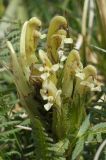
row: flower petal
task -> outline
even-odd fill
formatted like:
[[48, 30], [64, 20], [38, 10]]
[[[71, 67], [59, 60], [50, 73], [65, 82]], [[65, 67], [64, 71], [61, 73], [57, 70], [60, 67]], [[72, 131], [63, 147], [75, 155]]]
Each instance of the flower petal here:
[[40, 93], [43, 99], [43, 100], [47, 100], [48, 98], [48, 96], [46, 94], [47, 90], [43, 89], [40, 89]]
[[86, 80], [87, 81], [83, 81], [80, 83], [81, 85], [89, 87], [90, 89], [93, 88], [94, 88], [94, 84]]
[[45, 80], [50, 76], [50, 74], [46, 72], [46, 73], [41, 74], [40, 78], [41, 77], [44, 81]]
[[77, 72], [76, 75], [76, 77], [81, 78], [79, 79], [84, 80], [85, 76], [85, 74], [80, 72]]
[[52, 96], [48, 96], [48, 100], [49, 102], [53, 102], [54, 101], [54, 97]]
[[59, 49], [58, 52], [59, 58], [63, 56], [64, 53], [62, 49]]
[[60, 59], [61, 62], [65, 61], [67, 58], [64, 54]]
[[44, 67], [42, 66], [40, 66], [38, 70], [42, 72], [44, 71]]
[[91, 91], [96, 91], [101, 92], [101, 87], [99, 86], [95, 86], [97, 87], [91, 88]]
[[59, 69], [59, 64], [56, 64], [52, 66], [51, 69], [52, 70], [55, 72], [56, 71]]
[[50, 110], [53, 104], [53, 103], [48, 102], [48, 103], [44, 105], [45, 110], [48, 111]]
[[58, 96], [60, 96], [62, 92], [62, 90], [57, 90], [55, 98]]

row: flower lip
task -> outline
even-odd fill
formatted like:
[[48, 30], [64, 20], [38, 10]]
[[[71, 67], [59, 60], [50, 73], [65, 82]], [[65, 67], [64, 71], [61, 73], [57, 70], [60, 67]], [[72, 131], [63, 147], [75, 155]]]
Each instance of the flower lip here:
[[53, 103], [48, 102], [48, 103], [44, 105], [45, 110], [48, 111], [50, 110], [53, 104]]

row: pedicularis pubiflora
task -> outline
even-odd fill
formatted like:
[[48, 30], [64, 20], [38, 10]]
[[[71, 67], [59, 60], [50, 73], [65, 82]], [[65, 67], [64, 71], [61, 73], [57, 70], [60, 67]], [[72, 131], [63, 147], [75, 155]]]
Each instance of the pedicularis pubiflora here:
[[[12, 72], [11, 72], [20, 97], [21, 102], [27, 111], [32, 124], [33, 133], [35, 141], [35, 146], [38, 145], [35, 149], [36, 157], [43, 160], [53, 159], [52, 155], [54, 152], [55, 158], [57, 150], [53, 150], [53, 147], [59, 147], [59, 145], [65, 145], [63, 153], [60, 157], [65, 159], [68, 157], [67, 153], [71, 153], [74, 146], [73, 143], [76, 136], [83, 121], [87, 115], [86, 110], [87, 102], [91, 100], [92, 95], [94, 95], [95, 91], [99, 91], [102, 89], [96, 79], [97, 71], [95, 67], [91, 65], [89, 65], [84, 68], [80, 58], [79, 52], [74, 48], [70, 49], [72, 45], [73, 41], [68, 32], [68, 26], [67, 21], [64, 17], [60, 16], [55, 16], [50, 22], [47, 35], [45, 34], [41, 34], [41, 29], [42, 23], [38, 18], [34, 17], [24, 23], [21, 34], [20, 41], [20, 52], [18, 58], [11, 44], [8, 40], [7, 45], [10, 50], [11, 56]], [[51, 150], [49, 145], [44, 146], [49, 142], [44, 139], [45, 135], [53, 139], [52, 145]], [[51, 154], [46, 153], [48, 150], [53, 153]], [[39, 154], [37, 148], [40, 148], [40, 152]]]

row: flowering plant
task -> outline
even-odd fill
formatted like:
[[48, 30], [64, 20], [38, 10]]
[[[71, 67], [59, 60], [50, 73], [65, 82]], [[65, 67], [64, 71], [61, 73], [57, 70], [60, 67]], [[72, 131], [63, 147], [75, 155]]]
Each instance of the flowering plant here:
[[[60, 16], [55, 16], [51, 21], [49, 26], [47, 35], [43, 34], [40, 29], [42, 24], [38, 18], [34, 17], [28, 21], [24, 23], [21, 34], [20, 41], [20, 52], [18, 58], [11, 44], [8, 40], [7, 45], [10, 50], [11, 56], [11, 62], [12, 66], [11, 73], [18, 91], [20, 98], [22, 104], [25, 108], [30, 119], [32, 124], [32, 129], [34, 137], [35, 143], [35, 152], [37, 160], [57, 160], [61, 160], [70, 159], [71, 155], [73, 160], [78, 156], [83, 149], [84, 143], [84, 134], [90, 129], [90, 125], [89, 116], [86, 112], [87, 103], [91, 100], [96, 91], [101, 91], [101, 86], [97, 80], [97, 71], [95, 67], [91, 65], [84, 67], [81, 61], [79, 52], [74, 46], [72, 38], [68, 35], [68, 25], [67, 21], [64, 17]], [[76, 151], [80, 143], [83, 147], [76, 152]], [[78, 138], [79, 138], [79, 144], [75, 145]], [[73, 155], [72, 152], [75, 146], [75, 148]], [[41, 46], [39, 44], [45, 44]]]

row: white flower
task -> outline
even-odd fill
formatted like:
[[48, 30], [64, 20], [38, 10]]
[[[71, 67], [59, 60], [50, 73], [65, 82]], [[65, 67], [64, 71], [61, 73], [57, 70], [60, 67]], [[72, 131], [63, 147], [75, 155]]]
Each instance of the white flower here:
[[102, 106], [94, 106], [95, 109], [101, 110], [102, 108]]
[[51, 67], [43, 66], [42, 66], [38, 69], [41, 73], [42, 71], [41, 77], [44, 81], [45, 80], [52, 74], [56, 72], [59, 68], [59, 64], [54, 64], [56, 65], [52, 65]]
[[48, 99], [48, 103], [44, 105], [44, 107], [48, 112], [50, 110], [53, 105], [54, 100], [53, 96], [48, 96], [47, 101]]
[[48, 103], [44, 105], [45, 110], [49, 111], [55, 102], [58, 95], [59, 96], [61, 94], [61, 90], [59, 90], [56, 92], [56, 96], [55, 97], [51, 96], [46, 97], [48, 96], [43, 96], [44, 99], [49, 101], [48, 102]]
[[58, 49], [59, 61], [61, 61], [57, 64], [60, 66], [58, 67], [62, 69], [64, 67], [63, 64], [63, 62], [68, 58], [64, 55], [64, 51], [60, 48]]
[[94, 78], [90, 76], [90, 77], [85, 80], [83, 80], [80, 84], [84, 86], [89, 88], [91, 92], [92, 91], [99, 91], [100, 93], [101, 89], [101, 85], [99, 84], [98, 83], [95, 79], [92, 79]]
[[43, 100], [47, 100], [48, 101], [47, 104], [44, 105], [44, 107], [47, 111], [51, 109], [49, 108], [51, 108], [53, 104], [55, 104], [59, 106], [61, 105], [61, 97], [60, 99], [61, 90], [57, 90], [57, 89], [53, 82], [49, 80], [45, 80], [47, 81], [44, 81], [42, 85], [42, 89], [40, 91], [41, 97], [42, 95]]
[[91, 91], [96, 91], [101, 92], [101, 85], [97, 86], [95, 86], [91, 88]]
[[83, 87], [80, 87], [80, 90], [83, 90], [85, 87], [88, 91], [88, 89], [91, 91], [101, 91], [101, 85], [98, 81], [97, 83], [96, 77], [97, 73], [96, 68], [91, 65], [88, 65], [88, 66], [84, 68], [82, 72], [80, 72], [76, 73], [76, 75], [77, 79], [78, 77], [77, 82], [79, 82], [79, 85]]
[[60, 62], [62, 62], [66, 60], [68, 58], [64, 55], [64, 51], [61, 49], [59, 49], [58, 52]]
[[[106, 98], [106, 95], [104, 93], [98, 101], [99, 102], [104, 102]], [[97, 109], [100, 110], [102, 109], [102, 106], [97, 105], [93, 107]]]
[[48, 36], [45, 34], [41, 34], [40, 37], [40, 39], [44, 39]]
[[44, 67], [42, 66], [41, 66], [37, 69], [41, 72], [45, 71], [44, 70]]
[[72, 44], [73, 42], [74, 41], [70, 38], [63, 38], [63, 39], [60, 46], [58, 50], [58, 52], [60, 63], [60, 68], [63, 68], [63, 63], [67, 58], [68, 57], [64, 55], [64, 44]]

